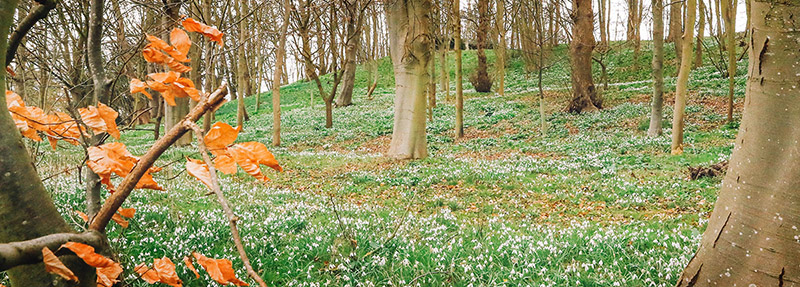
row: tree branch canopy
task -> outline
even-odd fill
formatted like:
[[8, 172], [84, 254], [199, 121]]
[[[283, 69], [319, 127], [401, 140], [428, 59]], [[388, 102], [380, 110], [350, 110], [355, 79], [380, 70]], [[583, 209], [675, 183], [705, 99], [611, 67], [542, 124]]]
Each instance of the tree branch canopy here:
[[37, 4], [29, 13], [17, 26], [10, 36], [6, 53], [5, 67], [6, 66], [10, 65], [14, 58], [17, 50], [23, 38], [38, 21], [44, 19], [51, 10], [55, 8], [57, 4], [57, 0], [36, 0]]

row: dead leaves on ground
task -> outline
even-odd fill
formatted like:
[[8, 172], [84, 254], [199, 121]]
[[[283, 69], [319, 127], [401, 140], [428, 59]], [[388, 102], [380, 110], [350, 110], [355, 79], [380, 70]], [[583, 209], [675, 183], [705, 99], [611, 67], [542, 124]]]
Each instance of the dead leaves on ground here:
[[[21, 97], [12, 91], [6, 90], [6, 104], [18, 129], [23, 136], [36, 141], [42, 140], [38, 132], [46, 134], [52, 148], [55, 149], [58, 140], [63, 140], [73, 145], [79, 145], [78, 139], [89, 134], [81, 125], [68, 114], [60, 112], [45, 113], [41, 108], [33, 106], [26, 106]], [[78, 109], [82, 123], [95, 134], [107, 133], [116, 139], [120, 139], [120, 132], [116, 124], [118, 112], [102, 103], [97, 105]]]
[[[214, 168], [225, 174], [232, 174], [236, 172], [237, 163], [245, 172], [262, 181], [270, 181], [261, 171], [260, 165], [265, 165], [282, 173], [283, 169], [279, 164], [273, 155], [263, 143], [256, 142], [234, 143], [237, 137], [241, 127], [234, 128], [226, 123], [217, 122], [210, 129], [204, 137], [204, 142], [207, 148], [216, 158], [213, 160]], [[204, 161], [188, 159], [186, 165], [187, 171], [193, 176], [212, 189], [211, 176], [208, 165]]]

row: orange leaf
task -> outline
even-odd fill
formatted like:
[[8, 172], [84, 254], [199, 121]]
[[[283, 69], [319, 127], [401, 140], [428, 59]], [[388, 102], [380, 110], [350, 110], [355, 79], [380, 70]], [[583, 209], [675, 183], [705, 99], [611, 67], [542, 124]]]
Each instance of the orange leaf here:
[[279, 164], [272, 153], [271, 153], [263, 143], [257, 142], [246, 142], [237, 144], [235, 145], [241, 148], [244, 148], [250, 151], [252, 156], [256, 159], [259, 164], [267, 166], [279, 172], [283, 172], [283, 168]]
[[47, 272], [55, 274], [60, 276], [66, 280], [73, 281], [79, 281], [77, 276], [59, 260], [57, 256], [47, 247], [42, 248], [43, 259], [44, 265]]
[[235, 273], [232, 267], [232, 262], [227, 259], [210, 259], [199, 253], [193, 253], [193, 255], [201, 266], [206, 270], [212, 279], [223, 285], [233, 284], [237, 286], [248, 286], [250, 285], [236, 278]]
[[161, 283], [163, 283], [175, 287], [181, 287], [182, 283], [181, 279], [177, 276], [173, 262], [167, 257], [163, 257], [162, 259], [154, 259], [154, 268], [157, 272]]
[[103, 267], [111, 267], [118, 263], [116, 263], [114, 261], [99, 254], [95, 253], [95, 248], [91, 246], [84, 244], [76, 242], [67, 242], [60, 247], [65, 248], [70, 250], [76, 254], [80, 258], [90, 266], [98, 268]]
[[89, 106], [86, 108], [80, 108], [78, 109], [81, 118], [85, 125], [92, 129], [93, 133], [101, 133], [106, 131], [106, 125], [104, 120], [100, 117], [99, 112], [97, 108], [93, 106]]
[[177, 60], [183, 62], [188, 62], [189, 60], [187, 56], [192, 43], [188, 35], [183, 30], [178, 28], [174, 28], [170, 34], [170, 41], [177, 53], [174, 55], [170, 54]]
[[223, 173], [228, 175], [236, 173], [237, 170], [236, 165], [232, 157], [226, 154], [217, 156], [214, 160], [214, 165], [216, 169]]
[[114, 213], [116, 214], [113, 214], [111, 219], [118, 224], [124, 228], [126, 228], [129, 226], [129, 222], [122, 217], [119, 213]]
[[118, 211], [118, 212], [121, 216], [129, 218], [133, 218], [135, 214], [135, 209], [133, 208], [120, 208]]
[[120, 132], [117, 127], [116, 120], [119, 114], [116, 111], [102, 103], [98, 103], [97, 109], [100, 116], [105, 123], [106, 127], [106, 132], [113, 137], [118, 140], [120, 139]]
[[137, 93], [141, 93], [148, 97], [146, 98], [152, 99], [152, 95], [146, 91], [147, 85], [143, 82], [140, 80], [133, 78], [130, 83], [130, 92], [132, 95]]
[[[7, 71], [9, 75], [13, 77], [17, 77], [16, 76], [15, 72], [10, 68], [12, 67], [7, 66], [6, 69], [6, 73]], [[1, 284], [0, 286], [2, 286]]]
[[142, 279], [144, 279], [147, 283], [152, 284], [153, 284], [160, 281], [160, 279], [158, 275], [158, 272], [148, 267], [143, 263], [138, 265], [134, 268], [134, 271], [138, 273]]
[[47, 138], [55, 151], [57, 138], [62, 138], [67, 142], [73, 145], [77, 145], [80, 143], [76, 140], [80, 138], [82, 133], [85, 134], [75, 121], [68, 114], [60, 112], [55, 112], [55, 113], [47, 115], [47, 121], [49, 125], [49, 129], [46, 133], [51, 136]]
[[196, 102], [200, 102], [202, 99], [200, 95], [200, 91], [195, 88], [195, 84], [188, 78], [179, 78], [172, 84], [179, 88], [189, 97]]
[[75, 212], [80, 218], [84, 220], [84, 222], [88, 222], [89, 218], [88, 217], [85, 213], [81, 211], [75, 210]]
[[218, 156], [226, 154], [226, 148], [235, 141], [241, 128], [241, 127], [234, 128], [227, 124], [222, 122], [216, 122], [210, 129], [205, 136], [204, 139], [205, 144], [212, 154]]
[[212, 185], [210, 172], [207, 165], [203, 161], [192, 159], [187, 159], [186, 166], [187, 172], [192, 176], [198, 179], [210, 189], [212, 189]]
[[166, 61], [166, 65], [172, 70], [176, 72], [182, 73], [186, 73], [190, 71], [191, 71], [191, 67], [186, 66], [182, 64], [178, 61], [171, 57], [167, 57]]
[[271, 180], [261, 173], [260, 167], [258, 163], [258, 159], [253, 155], [251, 151], [247, 149], [242, 147], [237, 144], [232, 146], [228, 149], [229, 154], [230, 154], [239, 166], [241, 166], [244, 171], [257, 179], [265, 182]]
[[[109, 143], [99, 146], [93, 146], [88, 148], [89, 159], [86, 165], [101, 177], [101, 182], [105, 184], [111, 192], [115, 189], [110, 179], [112, 173], [122, 177], [126, 177], [140, 159], [129, 153], [123, 143], [116, 142], [114, 143]], [[135, 188], [143, 188], [159, 190], [164, 190], [153, 179], [150, 173], [158, 170], [158, 168], [151, 168], [144, 174], [137, 184]]]
[[188, 268], [195, 274], [196, 278], [200, 279], [200, 276], [198, 272], [194, 266], [191, 258], [187, 256], [186, 255], [183, 259], [183, 261]]
[[162, 53], [158, 48], [151, 44], [147, 44], [143, 50], [142, 52], [144, 59], [148, 62], [152, 63], [163, 64], [167, 62], [167, 56]]
[[207, 37], [212, 41], [218, 42], [219, 46], [223, 46], [223, 42], [222, 38], [224, 34], [217, 29], [217, 28], [206, 25], [202, 23], [198, 22], [191, 18], [188, 18], [184, 20], [183, 19], [182, 24], [187, 31], [192, 32], [197, 32], [202, 34]]
[[173, 82], [179, 78], [181, 74], [173, 71], [167, 71], [169, 72], [159, 73], [151, 73], [147, 75], [149, 77], [155, 81], [164, 84], [169, 84]]
[[97, 281], [98, 287], [111, 287], [119, 281], [117, 279], [123, 271], [119, 263], [114, 263], [110, 266], [104, 267], [100, 267], [96, 269]]

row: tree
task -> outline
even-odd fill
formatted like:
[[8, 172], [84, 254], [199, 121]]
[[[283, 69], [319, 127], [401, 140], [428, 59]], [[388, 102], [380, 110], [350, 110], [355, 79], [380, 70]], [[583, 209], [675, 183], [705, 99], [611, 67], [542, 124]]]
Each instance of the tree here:
[[650, 123], [648, 131], [648, 136], [653, 137], [661, 135], [662, 131], [663, 113], [663, 91], [664, 87], [663, 72], [663, 64], [664, 56], [663, 43], [664, 38], [663, 15], [663, 0], [652, 0], [653, 26], [653, 55], [652, 64], [653, 86], [653, 93], [651, 103]]
[[596, 111], [602, 108], [602, 100], [598, 95], [593, 81], [591, 69], [592, 63], [592, 54], [595, 44], [593, 32], [593, 23], [592, 0], [576, 0], [572, 2], [573, 4], [573, 10], [572, 14], [573, 26], [572, 31], [573, 35], [570, 47], [570, 59], [572, 72], [571, 74], [573, 95], [566, 111], [576, 113]]
[[345, 55], [344, 72], [342, 82], [342, 91], [336, 103], [338, 107], [348, 106], [352, 104], [353, 89], [355, 84], [356, 58], [361, 42], [361, 37], [366, 11], [370, 6], [372, 2], [371, 0], [341, 0], [345, 12], [346, 26], [344, 43], [345, 47]]
[[485, 49], [487, 46], [487, 37], [489, 34], [490, 19], [489, 10], [489, 0], [477, 0], [478, 22], [478, 26], [476, 32], [476, 38], [478, 65], [475, 73], [469, 78], [472, 84], [478, 92], [486, 93], [491, 91], [492, 81], [488, 74], [488, 70], [487, 59], [485, 53]]
[[460, 1], [453, 1], [452, 12], [452, 24], [454, 29], [453, 34], [454, 38], [456, 81], [456, 91], [455, 108], [456, 112], [455, 121], [455, 137], [460, 138], [464, 136], [463, 113], [463, 72], [462, 68], [461, 31]]
[[793, 151], [799, 138], [796, 130], [800, 106], [797, 101], [798, 90], [793, 87], [796, 80], [786, 76], [800, 72], [793, 64], [800, 61], [793, 22], [785, 20], [800, 13], [800, 2], [770, 1], [752, 1], [751, 13], [753, 34], [749, 56], [749, 69], [744, 112], [727, 173], [721, 185], [720, 192], [698, 250], [682, 273], [677, 286], [697, 286], [788, 286], [797, 285], [800, 268], [800, 251], [797, 247], [797, 229], [800, 225], [798, 182], [798, 154]]
[[[175, 100], [176, 106], [162, 104], [159, 106], [164, 108], [164, 129], [169, 130], [183, 119], [189, 111], [189, 98], [176, 98]], [[163, 30], [162, 39], [169, 39], [169, 33], [180, 21], [180, 9], [183, 2], [182, 0], [167, 0], [163, 2], [164, 13], [162, 16], [162, 32]], [[187, 133], [177, 141], [177, 145], [182, 146], [186, 146], [191, 144], [192, 138], [191, 133]]]
[[676, 56], [679, 65], [682, 58], [682, 36], [683, 31], [682, 22], [683, 24], [682, 15], [683, 17], [682, 9], [685, 1], [673, 1], [670, 3], [669, 32], [667, 40], [674, 44]]
[[428, 80], [428, 62], [430, 58], [432, 35], [429, 12], [432, 4], [430, 0], [394, 0], [387, 4], [387, 13], [391, 52], [396, 85], [395, 90], [394, 124], [392, 138], [388, 154], [396, 158], [413, 159], [425, 158], [427, 154], [426, 125], [426, 100], [425, 93]]
[[689, 75], [691, 71], [692, 62], [692, 50], [695, 19], [696, 15], [696, 0], [687, 0], [686, 27], [682, 41], [682, 58], [676, 84], [675, 102], [673, 110], [672, 137], [671, 154], [678, 155], [683, 153], [683, 135], [686, 101]]
[[237, 91], [237, 126], [244, 128], [244, 123], [247, 119], [247, 112], [245, 106], [245, 97], [249, 95], [248, 90], [250, 90], [250, 82], [248, 61], [245, 50], [245, 43], [248, 42], [248, 22], [247, 20], [249, 11], [248, 2], [250, 0], [236, 0], [239, 8], [237, 12], [239, 16], [239, 41], [237, 49], [237, 82], [238, 86]]
[[504, 19], [506, 13], [505, 4], [505, 0], [496, 0], [496, 27], [499, 39], [495, 50], [496, 54], [497, 76], [498, 84], [497, 93], [504, 96], [506, 60], [506, 31]]
[[699, 13], [697, 38], [697, 42], [695, 50], [694, 62], [693, 69], [701, 67], [703, 63], [703, 43], [704, 35], [706, 20], [706, 7], [703, 0], [698, 0], [699, 8]]
[[[726, 35], [727, 37], [727, 52], [728, 60], [727, 73], [729, 81], [727, 108], [727, 122], [729, 123], [733, 121], [733, 106], [736, 69], [737, 71], [736, 61], [735, 34], [736, 6], [733, 0], [720, 0], [722, 7], [723, 17], [725, 24], [725, 30], [728, 31]], [[749, 31], [750, 20], [749, 15], [750, 9], [748, 9], [748, 27], [747, 31]], [[749, 8], [750, 1], [746, 1]]]
[[272, 146], [280, 146], [281, 137], [280, 133], [281, 127], [280, 94], [281, 80], [285, 58], [285, 49], [290, 15], [292, 8], [291, 0], [284, 0], [283, 13], [283, 17], [280, 29], [279, 42], [276, 53], [276, 62], [274, 70], [272, 88], [273, 120], [273, 133]]

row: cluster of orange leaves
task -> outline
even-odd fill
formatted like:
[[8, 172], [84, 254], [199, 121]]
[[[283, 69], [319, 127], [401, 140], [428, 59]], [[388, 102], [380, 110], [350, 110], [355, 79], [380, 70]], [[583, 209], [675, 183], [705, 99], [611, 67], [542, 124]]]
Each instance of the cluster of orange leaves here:
[[[135, 270], [144, 280], [150, 284], [161, 283], [175, 287], [182, 287], [182, 281], [177, 275], [175, 271], [175, 265], [167, 256], [160, 259], [154, 259], [152, 268], [143, 263], [136, 266]], [[233, 284], [237, 286], [250, 286], [247, 283], [237, 278], [231, 261], [227, 259], [212, 259], [193, 251], [192, 255], [213, 280], [223, 285]], [[185, 256], [183, 261], [187, 268], [193, 272], [196, 278], [201, 278], [195, 266], [191, 257]]]
[[[60, 248], [67, 248], [80, 258], [88, 265], [96, 268], [97, 282], [97, 286], [102, 287], [111, 287], [118, 281], [117, 279], [123, 270], [120, 264], [106, 257], [95, 252], [94, 247], [85, 244], [74, 242], [69, 242], [64, 244]], [[58, 275], [67, 280], [78, 282], [77, 276], [60, 261], [48, 247], [43, 247], [42, 252], [46, 271]]]
[[[215, 157], [213, 161], [215, 169], [225, 174], [234, 174], [237, 170], [237, 163], [247, 173], [256, 178], [262, 181], [270, 181], [261, 171], [260, 165], [265, 165], [282, 173], [283, 169], [279, 164], [273, 155], [263, 143], [255, 142], [247, 142], [234, 144], [241, 127], [234, 128], [225, 123], [217, 122], [211, 128], [204, 137], [204, 143], [209, 150]], [[205, 162], [200, 160], [188, 159], [186, 165], [187, 170], [189, 174], [195, 177], [211, 189], [212, 188], [210, 171], [208, 166]]]
[[[31, 106], [26, 106], [20, 96], [11, 91], [6, 91], [6, 104], [17, 127], [22, 135], [35, 141], [42, 141], [38, 131], [46, 134], [52, 148], [55, 149], [58, 140], [63, 140], [73, 145], [78, 145], [80, 137], [89, 135], [81, 125], [68, 114], [61, 112], [54, 112], [47, 114], [39, 107]], [[81, 121], [96, 134], [105, 132], [119, 140], [120, 134], [115, 121], [118, 116], [117, 111], [99, 102], [97, 106], [90, 106], [78, 109]]]
[[[113, 173], [121, 177], [126, 177], [139, 161], [139, 157], [133, 155], [129, 152], [124, 144], [119, 142], [115, 142], [87, 148], [88, 155], [87, 166], [101, 178], [101, 182], [106, 185], [109, 191], [113, 192], [115, 188], [110, 179]], [[164, 190], [154, 180], [151, 173], [160, 171], [160, 167], [151, 166], [137, 183], [135, 188], [144, 188], [158, 190]]]
[[[120, 208], [112, 217], [111, 219], [118, 224], [124, 228], [127, 228], [129, 225], [128, 219], [135, 217], [135, 208]], [[89, 220], [88, 216], [84, 213], [76, 210], [75, 212], [84, 222], [88, 222]]]
[[[168, 105], [176, 106], [175, 98], [189, 97], [195, 101], [201, 101], [200, 91], [195, 88], [195, 84], [188, 78], [181, 77], [181, 73], [189, 72], [192, 68], [182, 64], [190, 62], [188, 53], [192, 43], [185, 31], [179, 28], [174, 28], [170, 34], [170, 43], [152, 35], [145, 35], [148, 42], [142, 53], [145, 60], [150, 63], [162, 64], [170, 70], [163, 73], [152, 73], [147, 75], [150, 80], [144, 81], [134, 78], [130, 82], [130, 94], [141, 93], [149, 98], [153, 97], [147, 90], [148, 88], [161, 94]], [[215, 28], [198, 22], [191, 18], [187, 18], [181, 22], [186, 31], [200, 33], [206, 36], [222, 45], [222, 33]]]

